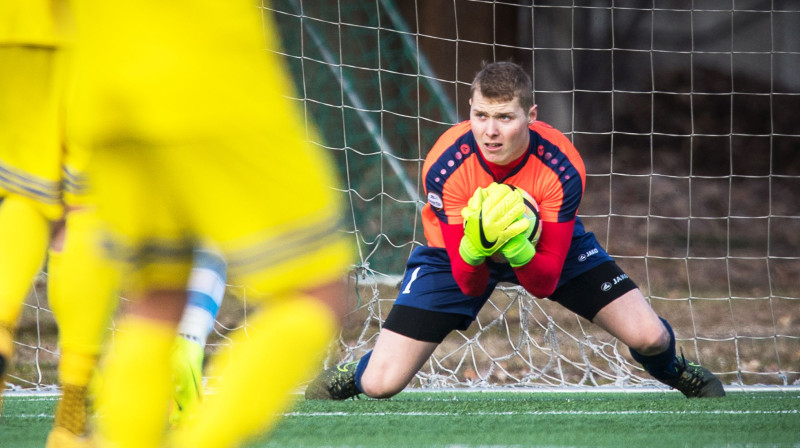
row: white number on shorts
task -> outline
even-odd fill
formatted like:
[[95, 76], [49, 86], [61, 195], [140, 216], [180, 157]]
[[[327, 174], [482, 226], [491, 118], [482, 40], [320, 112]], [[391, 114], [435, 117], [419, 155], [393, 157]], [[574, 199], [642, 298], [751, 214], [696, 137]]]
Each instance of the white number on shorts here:
[[402, 293], [406, 294], [410, 293], [411, 284], [415, 281], [418, 275], [418, 273], [421, 268], [421, 266], [415, 269], [412, 273], [411, 277]]

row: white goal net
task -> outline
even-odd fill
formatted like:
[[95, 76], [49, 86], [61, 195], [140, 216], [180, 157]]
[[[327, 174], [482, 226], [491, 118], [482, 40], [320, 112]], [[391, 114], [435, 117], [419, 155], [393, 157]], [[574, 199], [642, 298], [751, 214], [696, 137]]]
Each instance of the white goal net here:
[[[333, 187], [347, 199], [352, 239], [359, 249], [351, 280], [354, 306], [340, 337], [331, 347], [325, 366], [359, 357], [370, 350], [395, 297], [406, 259], [414, 247], [425, 243], [418, 212], [423, 204], [420, 173], [426, 153], [444, 129], [468, 117], [469, 84], [483, 61], [512, 60], [523, 66], [533, 78], [540, 118], [566, 133], [581, 153], [587, 166], [587, 186], [579, 216], [642, 290], [655, 310], [671, 322], [683, 353], [718, 374], [725, 385], [800, 385], [800, 128], [794, 115], [800, 108], [800, 2], [775, 0], [546, 0], [524, 1], [435, 0], [354, 0], [324, 1], [274, 0], [259, 7], [276, 18], [282, 39], [282, 53], [297, 85], [295, 100], [302, 103], [307, 120], [318, 128], [322, 145], [336, 161], [342, 183]], [[545, 299], [535, 299], [511, 284], [497, 290], [469, 330], [449, 335], [411, 387], [632, 386], [656, 384], [631, 359], [627, 348], [594, 326]], [[56, 343], [52, 317], [42, 292], [43, 274], [27, 303], [17, 343], [18, 361], [9, 378], [12, 387], [40, 388], [55, 384]], [[225, 344], [228, 330], [246, 324], [246, 308], [233, 298], [226, 301], [208, 351]], [[229, 285], [234, 295], [247, 296], [237, 285]]]

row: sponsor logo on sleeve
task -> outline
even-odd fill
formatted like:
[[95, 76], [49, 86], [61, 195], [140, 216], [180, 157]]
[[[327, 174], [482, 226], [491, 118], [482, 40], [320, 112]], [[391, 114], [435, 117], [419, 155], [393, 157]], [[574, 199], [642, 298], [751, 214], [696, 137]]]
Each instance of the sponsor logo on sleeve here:
[[427, 196], [428, 201], [431, 205], [433, 207], [437, 209], [442, 209], [443, 207], [443, 202], [440, 196], [437, 194], [433, 192], [429, 192]]

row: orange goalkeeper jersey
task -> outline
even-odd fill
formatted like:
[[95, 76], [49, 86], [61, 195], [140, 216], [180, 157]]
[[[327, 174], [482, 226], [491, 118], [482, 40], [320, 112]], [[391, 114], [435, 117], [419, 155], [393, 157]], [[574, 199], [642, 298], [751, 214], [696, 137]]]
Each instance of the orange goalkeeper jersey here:
[[576, 217], [585, 186], [585, 166], [575, 147], [561, 132], [541, 121], [535, 121], [529, 126], [530, 145], [522, 161], [502, 179], [496, 179], [479, 153], [478, 145], [474, 138], [469, 120], [452, 127], [441, 136], [429, 153], [423, 166], [423, 176], [427, 201], [422, 211], [423, 226], [428, 245], [434, 247], [445, 247], [440, 224], [463, 224], [461, 210], [478, 187], [486, 187], [493, 182], [503, 183], [521, 188], [530, 194], [540, 207], [540, 219], [545, 222], [568, 222]]

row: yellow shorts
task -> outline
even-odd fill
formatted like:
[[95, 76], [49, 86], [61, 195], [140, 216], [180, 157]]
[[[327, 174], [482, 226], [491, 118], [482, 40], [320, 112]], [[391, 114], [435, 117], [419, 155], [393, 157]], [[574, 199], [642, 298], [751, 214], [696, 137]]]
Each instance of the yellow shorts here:
[[47, 47], [61, 47], [69, 42], [73, 31], [69, 6], [70, 0], [0, 0], [0, 45], [21, 45]]
[[[135, 147], [96, 152], [91, 175], [97, 186], [101, 215], [109, 225], [110, 236], [105, 243], [113, 259], [127, 263], [126, 290], [138, 291], [147, 288], [170, 289], [184, 288], [191, 265], [193, 248], [208, 245], [217, 248], [227, 260], [231, 282], [253, 288], [251, 294], [270, 295], [301, 286], [310, 287], [343, 274], [351, 261], [351, 253], [354, 243], [341, 230], [342, 218], [339, 199], [329, 186], [330, 172], [320, 153], [297, 143], [292, 148], [291, 157], [270, 157], [270, 152], [225, 150], [199, 146], [158, 149]], [[265, 167], [264, 159], [271, 160], [274, 165]]]
[[86, 207], [93, 203], [91, 186], [88, 173], [88, 167], [90, 159], [90, 153], [87, 148], [72, 144], [68, 142], [65, 144], [62, 165], [62, 177], [61, 181], [62, 193], [62, 201], [67, 208], [73, 208]]
[[[66, 158], [75, 160], [70, 170], [78, 180], [82, 179], [85, 166], [84, 155], [65, 154], [64, 128], [65, 96], [68, 78], [67, 56], [73, 35], [72, 22], [67, 0], [0, 0], [0, 196], [15, 194], [32, 199], [49, 220], [59, 220], [62, 215], [62, 168]], [[70, 185], [80, 185], [83, 181], [70, 181]]]
[[61, 181], [63, 129], [62, 89], [64, 80], [63, 53], [55, 48], [23, 46], [0, 46], [0, 196], [15, 194], [30, 198], [39, 206], [46, 217], [52, 221], [60, 219], [63, 212], [61, 201]]
[[94, 7], [77, 12], [77, 25], [84, 34], [79, 44], [83, 52], [77, 64], [82, 84], [76, 101], [73, 135], [78, 144], [91, 150], [90, 176], [98, 194], [99, 211], [109, 225], [108, 247], [114, 259], [124, 261], [132, 271], [126, 278], [125, 289], [184, 288], [191, 264], [193, 247], [211, 245], [226, 257], [232, 282], [253, 287], [253, 296], [274, 295], [291, 289], [312, 287], [341, 276], [350, 265], [354, 243], [341, 229], [341, 194], [330, 188], [337, 184], [326, 154], [304, 140], [309, 137], [299, 106], [285, 97], [293, 92], [281, 60], [264, 49], [264, 37], [256, 8], [248, 1], [172, 1], [167, 8], [162, 1], [121, 2], [86, 2]]

